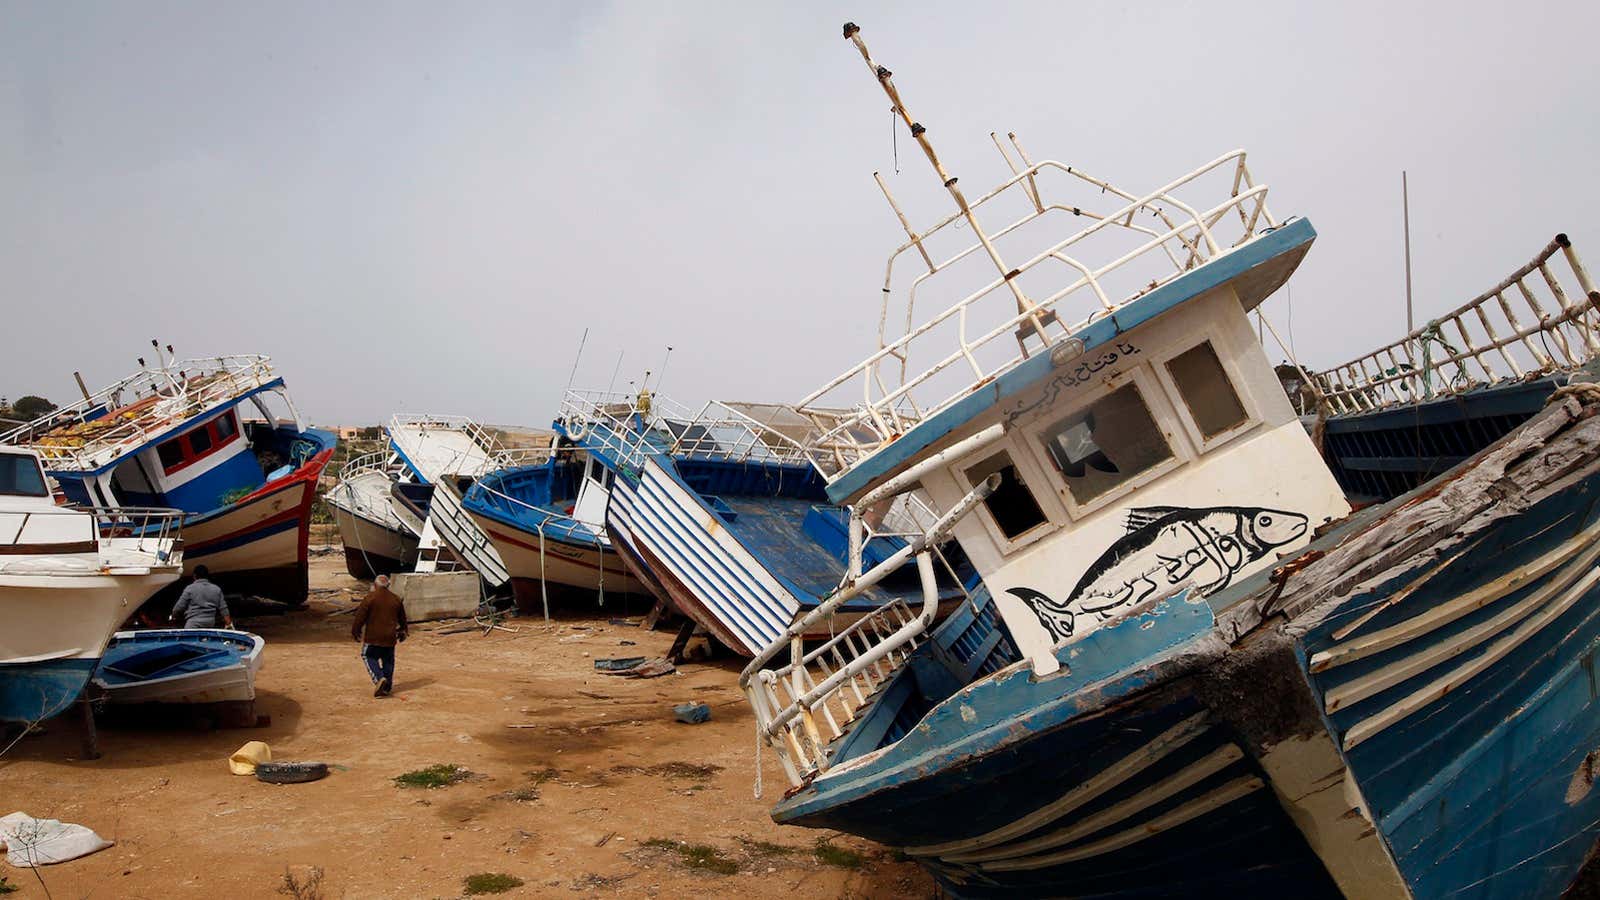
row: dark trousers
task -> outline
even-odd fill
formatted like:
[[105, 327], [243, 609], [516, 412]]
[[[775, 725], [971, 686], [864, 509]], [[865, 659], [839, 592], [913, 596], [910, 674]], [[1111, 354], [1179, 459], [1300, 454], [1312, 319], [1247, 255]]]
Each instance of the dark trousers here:
[[362, 652], [363, 661], [372, 680], [375, 685], [382, 680], [388, 680], [392, 686], [395, 672], [395, 646], [386, 646], [363, 645]]

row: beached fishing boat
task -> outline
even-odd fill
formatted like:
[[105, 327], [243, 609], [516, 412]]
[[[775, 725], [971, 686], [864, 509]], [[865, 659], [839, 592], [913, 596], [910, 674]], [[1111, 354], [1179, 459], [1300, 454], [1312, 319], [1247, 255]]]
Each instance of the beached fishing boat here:
[[[845, 28], [957, 204], [952, 216], [909, 237], [892, 259], [885, 304], [904, 299], [896, 265], [926, 263], [905, 331], [880, 332], [878, 351], [795, 406], [787, 418], [812, 425], [802, 442], [828, 479], [827, 498], [851, 507], [851, 535], [868, 534], [873, 508], [906, 490], [921, 489], [941, 520], [883, 565], [854, 565], [819, 617], [951, 532], [983, 576], [971, 605], [935, 630], [927, 614], [881, 638], [847, 635], [816, 648], [794, 639], [805, 620], [768, 645], [741, 676], [762, 740], [777, 752], [790, 788], [772, 811], [776, 821], [864, 835], [918, 859], [953, 896], [1218, 896], [1555, 897], [1571, 882], [1600, 831], [1594, 760], [1600, 736], [1591, 661], [1600, 646], [1600, 388], [1570, 385], [1524, 425], [1410, 493], [1355, 513], [1288, 401], [1247, 315], [1289, 278], [1317, 236], [1308, 220], [1276, 218], [1239, 150], [1151, 191], [1135, 193], [1001, 144], [1014, 174], [997, 189], [969, 201], [851, 25]], [[1585, 281], [1571, 315], [1594, 329], [1600, 292]], [[965, 260], [974, 280], [948, 284]]]
[[308, 595], [307, 541], [311, 509], [319, 477], [334, 449], [334, 435], [305, 425], [267, 356], [230, 356], [180, 361], [160, 354], [154, 367], [140, 361], [141, 370], [90, 396], [0, 436], [0, 442], [35, 449], [68, 502], [89, 507], [171, 507], [184, 511], [185, 566], [188, 573], [202, 563], [226, 591], [270, 598], [294, 605], [304, 604]]
[[51, 496], [39, 458], [32, 451], [0, 446], [0, 721], [32, 723], [64, 712], [82, 692], [114, 631], [146, 600], [181, 576], [183, 549], [178, 530], [183, 513], [174, 510], [108, 509], [75, 509], [58, 506]]
[[[589, 455], [607, 469], [602, 482], [609, 495], [605, 516], [610, 539], [636, 578], [735, 653], [750, 657], [821, 603], [843, 576], [849, 555], [844, 512], [827, 502], [824, 479], [797, 444], [779, 428], [766, 427], [731, 405], [712, 402], [695, 411], [659, 395], [567, 392], [555, 428], [562, 437], [586, 448]], [[883, 613], [874, 622], [912, 616], [905, 602], [918, 596], [923, 582], [915, 564], [909, 564], [837, 610], [837, 622], [816, 624], [803, 635], [818, 638], [873, 612]], [[962, 576], [946, 562], [934, 577], [944, 612], [966, 597]], [[874, 561], [887, 558], [903, 545], [903, 536], [887, 527], [856, 550]]]
[[1315, 425], [1321, 436], [1324, 454], [1340, 484], [1351, 496], [1384, 500], [1398, 496], [1456, 465], [1524, 423], [1545, 406], [1554, 391], [1573, 380], [1592, 380], [1600, 338], [1592, 324], [1593, 313], [1581, 286], [1591, 281], [1566, 234], [1558, 234], [1534, 258], [1483, 294], [1393, 342], [1347, 362], [1312, 374], [1312, 390], [1321, 400]]
[[598, 592], [602, 604], [607, 593], [644, 593], [646, 589], [629, 571], [614, 551], [605, 529], [605, 514], [608, 503], [610, 473], [599, 460], [591, 458], [585, 449], [569, 446], [504, 450], [493, 459], [494, 470], [477, 478], [462, 500], [463, 507], [489, 539], [507, 568], [518, 608], [528, 612], [546, 606], [548, 585], [553, 584]]
[[411, 571], [417, 563], [421, 521], [427, 517], [402, 516], [404, 506], [397, 512], [395, 494], [403, 469], [393, 452], [380, 451], [354, 458], [341, 469], [339, 480], [325, 495], [340, 535], [348, 573], [357, 579], [371, 579], [377, 575]]
[[462, 506], [462, 499], [476, 479], [496, 469], [495, 457], [504, 449], [491, 434], [467, 417], [406, 414], [396, 414], [388, 426], [389, 443], [407, 470], [405, 481], [418, 487], [409, 489], [401, 485], [390, 492], [401, 520], [425, 513], [419, 537], [417, 572], [446, 571], [464, 566], [477, 572], [491, 590], [505, 585], [511, 577], [493, 543]]
[[249, 633], [218, 629], [157, 629], [153, 630], [116, 632], [93, 674], [93, 682], [111, 704], [154, 703], [197, 704], [254, 701], [255, 679], [262, 666], [263, 637]]

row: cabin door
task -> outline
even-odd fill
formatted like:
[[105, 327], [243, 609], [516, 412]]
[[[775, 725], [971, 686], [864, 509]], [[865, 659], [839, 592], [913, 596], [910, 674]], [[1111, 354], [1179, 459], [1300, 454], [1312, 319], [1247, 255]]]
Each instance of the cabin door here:
[[574, 519], [597, 530], [603, 530], [612, 474], [597, 458], [585, 457], [584, 470], [573, 512]]

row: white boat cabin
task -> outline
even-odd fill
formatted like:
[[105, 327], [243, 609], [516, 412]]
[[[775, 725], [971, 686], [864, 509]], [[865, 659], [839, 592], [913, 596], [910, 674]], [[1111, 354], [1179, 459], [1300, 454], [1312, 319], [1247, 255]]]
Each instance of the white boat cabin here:
[[988, 585], [1017, 644], [1041, 673], [1055, 670], [1055, 645], [1074, 641], [1116, 619], [1186, 590], [1194, 602], [1307, 543], [1314, 528], [1349, 513], [1349, 506], [1293, 410], [1232, 286], [1225, 283], [1058, 367], [1056, 373], [1008, 402], [988, 408], [949, 436], [952, 442], [1001, 423], [1004, 437], [923, 478], [922, 485], [936, 509], [949, 509], [989, 474], [1002, 474], [1000, 487], [955, 527], [955, 536]]

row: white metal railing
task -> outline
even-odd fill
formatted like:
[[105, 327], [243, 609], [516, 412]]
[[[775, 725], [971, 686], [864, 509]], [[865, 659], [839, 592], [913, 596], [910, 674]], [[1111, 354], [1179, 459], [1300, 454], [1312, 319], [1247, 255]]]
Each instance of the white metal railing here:
[[[1350, 361], [1313, 374], [1314, 385], [1333, 415], [1367, 412], [1455, 394], [1509, 380], [1531, 379], [1554, 372], [1573, 369], [1592, 361], [1600, 349], [1600, 295], [1567, 236], [1560, 233], [1529, 262], [1488, 291], [1396, 341]], [[1564, 286], [1550, 260], [1559, 252], [1578, 288], [1575, 296]]]
[[[1255, 239], [1278, 224], [1266, 206], [1267, 186], [1253, 181], [1243, 149], [1230, 152], [1153, 191], [1138, 196], [1055, 160], [1033, 163], [1011, 135], [1017, 153], [1027, 165], [1019, 167], [1001, 146], [1014, 177], [969, 204], [970, 215], [1006, 201], [1024, 210], [1015, 220], [941, 258], [929, 254], [932, 239], [969, 221], [969, 211], [958, 210], [922, 233], [907, 229], [908, 240], [890, 256], [885, 275], [877, 352], [798, 402], [791, 414], [815, 426], [806, 446], [823, 472], [837, 473], [1040, 349], [1067, 339], [1088, 323], [1110, 314], [1132, 300]], [[1045, 244], [1003, 275], [994, 269], [978, 287], [929, 317], [918, 320], [919, 292], [939, 282], [934, 278], [967, 258], [997, 257], [992, 247], [1030, 237]], [[896, 261], [912, 250], [926, 267], [904, 291], [904, 330], [897, 335], [889, 333]], [[1046, 188], [1063, 179], [1073, 188], [1115, 198], [1121, 205], [1101, 210], [1047, 196]], [[1035, 236], [1046, 218], [1092, 219], [1061, 240]], [[1099, 247], [1118, 235], [1135, 242], [1131, 249]]]
[[[883, 653], [870, 653], [918, 618], [903, 600], [896, 599], [870, 612], [797, 661], [761, 673], [744, 685], [745, 693], [756, 712], [758, 724], [770, 729], [763, 735], [767, 743], [777, 747], [790, 783], [801, 784], [807, 775], [826, 769], [830, 744], [847, 733], [860, 713], [874, 701], [879, 688], [897, 672], [920, 643], [921, 629]], [[804, 697], [829, 681], [833, 684], [810, 703], [803, 703]]]
[[518, 447], [499, 449], [490, 456], [489, 471], [545, 464], [557, 453], [556, 447]]
[[570, 438], [608, 452], [634, 468], [640, 466], [649, 453], [726, 461], [809, 465], [809, 456], [801, 445], [786, 434], [769, 429], [731, 406], [712, 401], [695, 411], [662, 396], [645, 393], [634, 395], [606, 392], [567, 391], [558, 414]]
[[[798, 785], [828, 768], [834, 743], [850, 730], [880, 689], [903, 666], [936, 618], [939, 594], [933, 561], [935, 548], [961, 519], [998, 488], [999, 476], [990, 476], [927, 529], [870, 571], [861, 572], [861, 538], [864, 528], [859, 511], [852, 511], [850, 565], [841, 587], [757, 654], [741, 673], [740, 685], [755, 713], [758, 741], [776, 749], [791, 784]], [[804, 636], [833, 615], [844, 604], [856, 598], [915, 558], [923, 594], [923, 606], [915, 613], [898, 597], [870, 612], [809, 653], [804, 650]], [[914, 487], [915, 479], [910, 477], [884, 484], [878, 497], [887, 500]], [[775, 668], [765, 668], [788, 649], [790, 661]], [[992, 442], [1001, 432], [997, 425], [983, 440]], [[950, 450], [965, 451], [975, 438], [970, 438]]]
[[[181, 524], [186, 515], [183, 511], [165, 508], [65, 506], [61, 507], [0, 512], [0, 546], [15, 546], [33, 543], [59, 544], [63, 536], [71, 536], [61, 528], [61, 516], [81, 519], [85, 527], [81, 534], [84, 541], [94, 541], [100, 569], [134, 565], [164, 565], [181, 563]], [[0, 557], [0, 568], [28, 568], [38, 556], [27, 554], [8, 559]], [[39, 525], [30, 534], [30, 526]]]
[[504, 449], [495, 435], [469, 417], [457, 415], [440, 415], [413, 413], [396, 413], [391, 418], [390, 431], [392, 436], [394, 430], [404, 428], [424, 429], [431, 428], [459, 431], [465, 434], [487, 454], [492, 455]]
[[276, 377], [268, 356], [235, 355], [176, 361], [161, 367], [145, 368], [80, 401], [58, 409], [34, 421], [0, 435], [0, 443], [26, 446], [38, 452], [47, 470], [92, 470], [187, 418], [268, 383]]
[[366, 471], [378, 471], [387, 473], [394, 467], [391, 461], [392, 453], [388, 450], [381, 450], [371, 452], [352, 458], [340, 469], [339, 480], [344, 481]]

